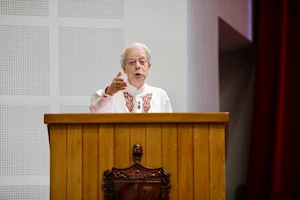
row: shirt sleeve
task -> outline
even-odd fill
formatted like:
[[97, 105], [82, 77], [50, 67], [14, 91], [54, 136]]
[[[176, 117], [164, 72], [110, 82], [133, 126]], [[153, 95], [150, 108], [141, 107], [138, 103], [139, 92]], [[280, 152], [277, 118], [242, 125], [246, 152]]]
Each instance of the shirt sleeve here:
[[89, 110], [90, 108], [91, 113], [111, 113], [112, 111], [113, 102], [113, 98], [112, 96], [105, 93], [105, 90], [99, 90], [91, 96], [89, 106]]
[[165, 108], [165, 112], [173, 112], [172, 109], [169, 97], [168, 96], [166, 92], [166, 101]]

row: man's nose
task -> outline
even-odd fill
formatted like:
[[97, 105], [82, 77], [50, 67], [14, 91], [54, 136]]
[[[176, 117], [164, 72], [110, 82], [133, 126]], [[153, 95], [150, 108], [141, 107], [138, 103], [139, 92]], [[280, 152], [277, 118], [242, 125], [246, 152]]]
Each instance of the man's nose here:
[[136, 65], [135, 67], [138, 71], [141, 67], [141, 66], [139, 62], [136, 62]]

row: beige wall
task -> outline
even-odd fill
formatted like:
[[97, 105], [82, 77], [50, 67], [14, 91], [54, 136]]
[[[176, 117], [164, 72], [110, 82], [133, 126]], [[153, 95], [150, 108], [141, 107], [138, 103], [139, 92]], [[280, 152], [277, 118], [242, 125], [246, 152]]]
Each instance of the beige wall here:
[[187, 111], [219, 111], [218, 66], [218, 18], [220, 17], [228, 23], [235, 29], [247, 38], [251, 38], [248, 21], [249, 21], [249, 17], [248, 0], [215, 0], [211, 1], [207, 0], [188, 0], [187, 9], [187, 16], [188, 22], [187, 35], [188, 69], [187, 73], [188, 77], [187, 84], [188, 88]]
[[251, 0], [188, 0], [187, 11], [188, 26], [187, 31], [187, 50], [188, 54], [187, 81], [187, 91], [188, 95], [187, 104], [187, 111], [192, 112], [206, 112], [223, 111], [230, 112], [229, 136], [228, 141], [228, 152], [226, 166], [226, 176], [227, 200], [233, 200], [235, 196], [236, 188], [246, 182], [249, 138], [251, 129], [252, 103], [254, 73], [253, 69], [253, 48], [251, 42], [252, 37], [251, 10]]

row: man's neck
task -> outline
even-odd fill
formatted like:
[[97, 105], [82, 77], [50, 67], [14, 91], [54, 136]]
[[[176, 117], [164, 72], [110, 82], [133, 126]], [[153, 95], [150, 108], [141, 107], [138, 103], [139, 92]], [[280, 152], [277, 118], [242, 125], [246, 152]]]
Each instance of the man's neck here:
[[138, 90], [145, 84], [145, 81], [134, 81], [132, 82], [128, 80], [128, 82]]

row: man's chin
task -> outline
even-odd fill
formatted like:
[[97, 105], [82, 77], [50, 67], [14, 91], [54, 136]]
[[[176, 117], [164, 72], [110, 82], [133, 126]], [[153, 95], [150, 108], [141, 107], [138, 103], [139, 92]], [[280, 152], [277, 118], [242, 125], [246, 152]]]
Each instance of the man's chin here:
[[129, 80], [130, 83], [140, 83], [145, 81], [146, 80], [144, 76], [137, 76], [139, 77], [135, 76], [130, 79]]

